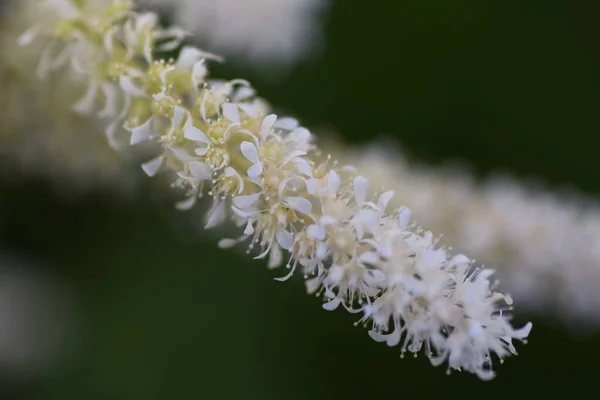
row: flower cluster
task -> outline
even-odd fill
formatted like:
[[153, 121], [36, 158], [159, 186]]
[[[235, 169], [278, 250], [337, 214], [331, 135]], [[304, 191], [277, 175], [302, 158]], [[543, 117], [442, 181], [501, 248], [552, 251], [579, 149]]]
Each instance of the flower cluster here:
[[[23, 176], [38, 176], [51, 181], [60, 196], [76, 196], [97, 188], [108, 189], [121, 199], [128, 198], [139, 188], [139, 175], [132, 166], [136, 162], [129, 157], [134, 152], [115, 152], [107, 143], [102, 133], [101, 124], [97, 120], [75, 115], [68, 105], [76, 100], [85, 88], [85, 83], [70, 76], [56, 75], [41, 87], [36, 75], [36, 64], [46, 43], [42, 38], [29, 46], [15, 46], [17, 39], [23, 32], [24, 27], [34, 23], [45, 24], [45, 19], [41, 18], [37, 0], [3, 1], [0, 7], [0, 52], [11, 55], [0, 58], [0, 85], [4, 93], [0, 98], [0, 170], [4, 177], [10, 179], [19, 179]], [[81, 136], [82, 131], [90, 133]]]
[[[475, 190], [469, 204], [473, 205], [472, 212], [463, 212], [457, 221], [456, 243], [462, 249], [475, 251], [482, 256], [488, 251], [490, 264], [497, 265], [502, 277], [513, 293], [529, 307], [544, 310], [556, 310], [565, 321], [579, 320], [583, 324], [577, 324], [579, 330], [586, 325], [599, 323], [597, 310], [600, 305], [600, 297], [597, 290], [600, 279], [598, 243], [600, 236], [600, 208], [596, 200], [590, 201], [580, 194], [572, 193], [550, 193], [536, 185], [523, 185], [510, 178], [498, 176]], [[513, 263], [518, 263], [521, 267], [515, 268], [505, 262], [507, 253]], [[485, 227], [477, 226], [485, 223]]]
[[600, 269], [598, 247], [600, 236], [600, 205], [598, 200], [573, 191], [560, 191], [545, 189], [539, 182], [521, 181], [507, 175], [494, 175], [481, 184], [467, 171], [448, 166], [433, 168], [408, 161], [403, 154], [388, 143], [377, 143], [369, 147], [348, 148], [337, 141], [323, 146], [342, 160], [351, 160], [367, 177], [371, 178], [374, 186], [385, 184], [396, 192], [392, 205], [399, 206], [406, 203], [411, 209], [414, 220], [428, 229], [445, 232], [442, 242], [470, 255], [495, 268], [505, 290], [509, 290], [520, 306], [541, 312], [559, 316], [567, 322], [577, 320], [576, 329], [580, 333], [582, 326], [595, 327], [600, 323], [597, 310], [600, 305], [600, 295], [597, 288], [600, 283]]
[[150, 177], [162, 171], [172, 171], [176, 185], [187, 195], [176, 207], [189, 210], [204, 195], [213, 201], [206, 217], [206, 229], [231, 221], [243, 232], [237, 238], [220, 240], [220, 247], [232, 247], [244, 242], [257, 259], [266, 258], [271, 269], [284, 265], [287, 273], [279, 280], [286, 280], [297, 272], [305, 278], [308, 291], [321, 295], [327, 311], [342, 307], [350, 312], [363, 314], [359, 322], [369, 326], [371, 338], [416, 354], [422, 349], [435, 365], [447, 362], [450, 369], [471, 371], [483, 379], [493, 378], [492, 355], [502, 358], [516, 353], [512, 339], [525, 340], [532, 324], [516, 330], [509, 324], [511, 298], [495, 292], [490, 280], [491, 270], [472, 267], [472, 261], [463, 255], [450, 256], [432, 234], [412, 226], [408, 208], [390, 210], [391, 190], [369, 196], [369, 182], [351, 166], [342, 166], [321, 154], [315, 146], [311, 133], [292, 118], [282, 118], [272, 114], [244, 79], [225, 82], [208, 79], [207, 64], [220, 58], [191, 47], [181, 48], [177, 59], [160, 59], [161, 52], [178, 49], [185, 34], [180, 29], [159, 29], [154, 13], [135, 13], [129, 0], [100, 1], [48, 0], [41, 3], [57, 16], [50, 30], [37, 25], [23, 35], [23, 44], [40, 35], [52, 35], [52, 43], [44, 52], [40, 65], [41, 76], [60, 68], [87, 78], [89, 90], [75, 106], [76, 111], [94, 114], [106, 122], [108, 140], [117, 147], [124, 137], [132, 146], [149, 141], [157, 145], [158, 154], [141, 166]]

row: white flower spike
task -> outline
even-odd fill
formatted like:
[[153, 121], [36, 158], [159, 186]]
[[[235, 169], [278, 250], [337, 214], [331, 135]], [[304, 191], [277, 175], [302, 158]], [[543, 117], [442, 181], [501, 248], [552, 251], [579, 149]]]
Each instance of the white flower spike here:
[[[489, 279], [491, 270], [474, 269], [467, 257], [453, 257], [443, 248], [437, 247], [435, 237], [409, 225], [410, 213], [406, 208], [388, 210], [394, 192], [388, 191], [372, 199], [368, 193], [369, 181], [351, 168], [338, 168], [336, 163], [321, 159], [313, 145], [310, 133], [291, 118], [278, 118], [247, 91], [249, 84], [241, 80], [225, 83], [204, 81], [202, 74], [197, 74], [197, 63], [209, 58], [205, 53], [188, 51], [176, 62], [151, 59], [165, 39], [170, 40], [168, 47], [173, 48], [183, 39], [178, 30], [162, 30], [156, 26], [157, 17], [150, 13], [134, 13], [128, 0], [112, 0], [106, 8], [94, 9], [93, 19], [86, 3], [63, 0], [59, 8], [55, 7], [57, 24], [65, 24], [64, 3], [73, 9], [81, 22], [47, 34], [55, 35], [53, 43], [62, 48], [102, 86], [108, 85], [119, 90], [123, 99], [130, 99], [123, 126], [130, 127], [132, 144], [148, 139], [156, 144], [159, 156], [141, 166], [151, 177], [163, 170], [172, 170], [178, 177], [174, 185], [186, 189], [187, 199], [177, 205], [182, 209], [191, 208], [199, 196], [208, 195], [214, 200], [205, 220], [207, 230], [230, 220], [244, 230], [239, 238], [220, 240], [221, 247], [230, 247], [245, 241], [256, 259], [268, 258], [268, 267], [276, 268], [284, 264], [290, 272], [279, 280], [285, 280], [297, 272], [307, 280], [307, 290], [323, 295], [325, 309], [332, 310], [341, 306], [350, 312], [363, 314], [359, 321], [370, 327], [371, 338], [416, 354], [423, 348], [434, 365], [447, 361], [448, 368], [473, 372], [483, 379], [493, 378], [492, 355], [503, 358], [516, 352], [511, 340], [525, 340], [531, 328], [513, 329], [503, 304], [511, 300], [494, 291]], [[99, 60], [117, 68], [98, 69], [90, 60]], [[103, 40], [107, 32], [111, 32], [112, 41], [109, 52]], [[85, 47], [85, 51], [69, 47], [74, 41]], [[122, 117], [116, 115], [106, 119], [108, 125]], [[42, 1], [51, 8], [54, 2]]]

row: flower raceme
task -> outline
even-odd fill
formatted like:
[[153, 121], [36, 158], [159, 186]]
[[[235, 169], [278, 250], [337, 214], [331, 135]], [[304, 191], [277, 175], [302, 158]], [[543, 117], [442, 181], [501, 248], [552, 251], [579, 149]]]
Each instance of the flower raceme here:
[[389, 206], [409, 205], [413, 218], [423, 227], [445, 233], [440, 242], [447, 243], [489, 265], [494, 265], [504, 288], [508, 288], [522, 310], [527, 309], [559, 317], [578, 333], [598, 326], [600, 319], [597, 311], [600, 304], [600, 294], [597, 289], [600, 284], [600, 266], [598, 254], [600, 239], [600, 201], [571, 190], [551, 190], [531, 181], [520, 181], [506, 174], [492, 176], [479, 184], [468, 171], [449, 166], [431, 168], [407, 159], [403, 153], [384, 141], [370, 145], [351, 148], [337, 141], [320, 144], [323, 150], [329, 149], [341, 162], [351, 161], [376, 187], [384, 183], [397, 191]]
[[386, 190], [370, 198], [369, 182], [350, 166], [342, 166], [321, 154], [315, 146], [311, 133], [293, 118], [281, 118], [269, 113], [267, 104], [255, 96], [250, 84], [244, 80], [222, 81], [208, 79], [207, 63], [221, 60], [217, 56], [183, 45], [177, 59], [159, 59], [161, 52], [179, 49], [186, 34], [178, 29], [160, 29], [155, 14], [134, 12], [131, 0], [100, 1], [48, 0], [41, 4], [53, 12], [52, 22], [42, 21], [22, 35], [22, 45], [41, 35], [52, 37], [39, 65], [40, 77], [66, 69], [84, 78], [88, 88], [73, 109], [105, 120], [108, 141], [115, 146], [122, 145], [124, 139], [133, 145], [149, 141], [155, 143], [158, 155], [141, 166], [150, 177], [167, 170], [173, 172], [176, 187], [183, 189], [186, 198], [176, 205], [181, 210], [189, 209], [204, 195], [213, 200], [206, 216], [206, 229], [231, 221], [240, 229], [240, 237], [222, 239], [218, 244], [225, 249], [244, 243], [256, 259], [267, 259], [270, 269], [285, 265], [286, 274], [278, 280], [285, 280], [298, 273], [305, 279], [308, 292], [322, 295], [326, 311], [341, 307], [350, 312], [363, 314], [358, 322], [368, 326], [371, 338], [416, 354], [423, 348], [433, 364], [447, 363], [449, 369], [472, 371], [483, 379], [493, 378], [492, 355], [501, 359], [516, 352], [511, 340], [526, 340], [532, 323], [515, 330], [510, 323], [511, 298], [493, 291], [495, 284], [490, 281], [491, 270], [472, 267], [472, 260], [462, 255], [450, 256], [447, 250], [436, 245], [436, 237], [410, 224], [410, 211], [404, 207], [392, 211], [388, 205], [395, 193]]
[[[91, 190], [109, 190], [121, 200], [130, 199], [139, 189], [140, 177], [131, 166], [136, 160], [127, 156], [140, 157], [139, 151], [131, 152], [116, 152], [108, 146], [102, 134], [102, 123], [97, 120], [74, 114], [69, 106], [77, 100], [81, 93], [80, 83], [65, 74], [41, 86], [36, 76], [36, 68], [41, 51], [45, 48], [45, 40], [38, 40], [30, 46], [15, 48], [15, 43], [26, 27], [39, 20], [37, 1], [32, 0], [0, 1], [0, 53], [9, 55], [0, 58], [0, 86], [3, 94], [0, 100], [0, 168], [4, 177], [16, 180], [25, 175], [40, 177], [52, 183], [52, 187], [59, 191], [61, 197], [75, 198]], [[89, 134], [81, 135], [82, 131]]]

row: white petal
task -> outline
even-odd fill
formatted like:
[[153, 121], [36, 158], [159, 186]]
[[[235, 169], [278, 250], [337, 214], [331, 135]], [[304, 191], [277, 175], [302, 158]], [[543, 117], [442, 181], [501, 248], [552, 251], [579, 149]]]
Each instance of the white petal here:
[[[157, 45], [157, 50], [164, 52], [168, 52], [176, 50], [180, 45], [181, 43], [181, 38], [174, 38], [174, 39], [164, 42], [159, 45]], [[147, 59], [151, 60], [150, 56], [151, 52], [151, 47], [148, 52]], [[147, 46], [151, 46], [150, 42]]]
[[171, 118], [171, 122], [172, 128], [176, 128], [180, 126], [183, 119], [188, 113], [183, 107], [179, 106], [175, 106], [173, 112], [173, 117]]
[[198, 161], [192, 161], [189, 165], [190, 172], [196, 179], [203, 180], [208, 180], [212, 178], [213, 171], [206, 163]]
[[81, 114], [87, 114], [91, 112], [94, 106], [98, 89], [98, 85], [94, 81], [90, 79], [87, 89], [85, 93], [76, 103], [73, 107], [75, 111]]
[[237, 106], [231, 103], [224, 103], [222, 106], [222, 110], [223, 114], [227, 119], [233, 123], [238, 123], [240, 122], [240, 118], [239, 111]]
[[152, 132], [153, 119], [154, 118], [150, 117], [142, 124], [138, 126], [131, 129], [131, 137], [130, 144], [135, 145], [150, 139]]
[[182, 68], [187, 70], [193, 67], [193, 66], [198, 60], [202, 58], [202, 52], [194, 47], [190, 46], [184, 46], [180, 51], [179, 56], [176, 62], [176, 65]]
[[348, 173], [352, 174], [356, 174], [358, 172], [355, 166], [349, 165], [345, 165], [340, 168], [340, 170], [341, 170]]
[[223, 221], [225, 214], [225, 202], [221, 201], [213, 205], [212, 209], [208, 212], [207, 217], [207, 222], [204, 229], [209, 229], [215, 227]]
[[210, 92], [207, 90], [204, 91], [204, 92], [200, 106], [200, 110], [202, 118], [205, 123], [207, 122], [206, 104]]
[[51, 44], [46, 47], [42, 51], [36, 72], [37, 77], [42, 80], [45, 80], [51, 67], [50, 67], [52, 59], [54, 49], [56, 46], [51, 43]]
[[169, 147], [169, 149], [177, 159], [183, 162], [187, 162], [195, 160], [196, 158], [188, 153], [185, 149], [179, 147], [175, 147], [171, 146], [173, 147]]
[[286, 281], [293, 276], [293, 275], [295, 271], [295, 265], [290, 271], [288, 274], [283, 277], [277, 278], [273, 278], [276, 280], [282, 282]]
[[307, 291], [308, 294], [312, 294], [317, 291], [320, 285], [321, 281], [322, 280], [318, 277], [306, 281], [305, 284]]
[[[206, 51], [200, 50], [200, 55], [203, 59], [208, 60], [219, 62], [223, 62], [224, 58], [218, 55]], [[191, 35], [184, 31], [183, 31], [179, 34], [181, 35], [188, 36]]]
[[103, 43], [106, 50], [108, 54], [112, 55], [113, 53], [113, 43], [114, 35], [116, 31], [116, 27], [112, 27], [114, 28], [111, 28], [104, 34], [103, 39]]
[[259, 211], [248, 211], [242, 210], [237, 207], [234, 205], [232, 205], [231, 208], [234, 213], [239, 216], [243, 218], [250, 218], [255, 216], [261, 212]]
[[431, 243], [432, 243], [433, 239], [433, 233], [430, 231], [428, 231], [423, 234], [423, 238], [426, 242]]
[[368, 332], [369, 336], [374, 340], [378, 342], [386, 342], [387, 345], [391, 347], [396, 346], [400, 342], [402, 330], [397, 328], [391, 333], [386, 335], [372, 330]]
[[271, 250], [268, 264], [268, 268], [272, 269], [277, 267], [281, 265], [283, 258], [282, 252], [280, 247], [278, 246], [273, 246]]
[[401, 228], [406, 228], [408, 225], [410, 221], [411, 216], [411, 212], [409, 208], [405, 207], [401, 207], [399, 211], [399, 220]]
[[142, 164], [141, 166], [144, 171], [147, 175], [151, 177], [155, 176], [158, 172], [162, 165], [164, 160], [164, 156], [160, 156]]
[[252, 164], [256, 164], [259, 163], [259, 158], [258, 151], [255, 145], [250, 142], [246, 141], [245, 141], [241, 143], [240, 147], [241, 151], [245, 158], [249, 160]]
[[130, 77], [126, 76], [121, 76], [119, 80], [120, 87], [128, 94], [135, 97], [146, 97], [146, 93], [140, 88], [135, 85]]
[[288, 183], [294, 179], [294, 177], [290, 177], [282, 179], [279, 183], [278, 190], [278, 192], [279, 196], [282, 197], [284, 192], [287, 187]]
[[395, 192], [391, 190], [385, 192], [379, 197], [378, 204], [378, 208], [382, 211], [384, 211], [392, 197], [394, 196]]
[[247, 224], [244, 230], [244, 234], [247, 235], [252, 235], [254, 232], [253, 222], [252, 220], [248, 220]]
[[193, 125], [193, 120], [189, 114], [183, 128], [184, 134], [185, 139], [206, 143], [211, 143], [207, 137], [203, 131]]
[[102, 91], [104, 95], [105, 101], [104, 107], [98, 114], [99, 117], [102, 118], [114, 116], [119, 113], [118, 106], [118, 93], [119, 93], [114, 85], [106, 83], [102, 85]]
[[205, 64], [205, 60], [209, 58], [215, 59], [220, 57], [199, 50], [192, 47], [185, 47], [188, 49], [187, 54], [183, 54], [183, 49], [177, 64], [184, 64], [188, 65], [184, 68], [189, 69], [191, 66], [192, 72], [192, 83], [194, 87], [198, 87], [202, 83], [206, 77], [208, 70]]
[[208, 72], [207, 68], [204, 64], [204, 60], [202, 60], [195, 63], [193, 68], [192, 71], [192, 83], [194, 87], [198, 87], [202, 82], [207, 74]]
[[[243, 86], [238, 88], [231, 98], [233, 102], [237, 103], [248, 100], [249, 99], [253, 96], [254, 96], [256, 92], [253, 88], [247, 86]], [[238, 104], [239, 107], [243, 109], [242, 104]]]
[[382, 257], [389, 259], [392, 256], [393, 252], [393, 247], [391, 241], [387, 241], [378, 244], [374, 246]]
[[340, 299], [336, 297], [329, 301], [323, 304], [323, 306], [322, 306], [325, 310], [332, 311], [334, 310], [340, 305], [341, 301]]
[[38, 36], [39, 32], [39, 27], [36, 26], [30, 29], [29, 29], [18, 37], [18, 44], [21, 46], [25, 46], [29, 44]]
[[313, 170], [311, 166], [308, 161], [302, 158], [296, 158], [294, 161], [295, 167], [296, 165], [296, 170], [303, 174], [308, 176], [312, 176], [313, 172]]
[[306, 184], [308, 193], [312, 195], [316, 195], [318, 194], [321, 187], [321, 182], [315, 178], [311, 178], [306, 181]]
[[[480, 272], [476, 275], [475, 280], [475, 281], [486, 280], [484, 281], [489, 281], [489, 279], [495, 272], [495, 270], [494, 269], [486, 268], [487, 269], [480, 270]], [[509, 299], [509, 303], [511, 301], [513, 301]]]
[[162, 51], [173, 51], [177, 49], [181, 44], [181, 42], [183, 39], [183, 37], [177, 37], [162, 43], [156, 47], [157, 50]]
[[371, 210], [361, 210], [359, 213], [359, 217], [362, 222], [368, 230], [373, 234], [379, 226], [380, 222], [379, 217], [377, 213]]
[[77, 58], [73, 57], [71, 60], [71, 65], [73, 69], [74, 70], [79, 74], [85, 75], [89, 75], [88, 70], [82, 65], [80, 60]]
[[253, 178], [260, 176], [262, 173], [262, 166], [260, 163], [256, 163], [247, 170], [248, 177]]
[[290, 135], [295, 137], [297, 141], [304, 142], [310, 142], [312, 135], [308, 129], [303, 127], [297, 127], [292, 131]]
[[341, 183], [341, 180], [338, 174], [334, 171], [330, 171], [327, 176], [327, 180], [328, 190], [329, 195], [333, 195], [337, 194], [338, 191]]
[[307, 199], [300, 197], [295, 197], [291, 196], [284, 199], [286, 200], [286, 201], [289, 206], [295, 210], [305, 214], [309, 214], [311, 212], [312, 208], [312, 203]]
[[295, 118], [285, 117], [276, 121], [273, 126], [274, 128], [278, 128], [288, 130], [292, 130], [298, 126], [299, 125], [298, 121]]
[[513, 330], [513, 334], [512, 336], [517, 339], [524, 339], [528, 337], [533, 327], [532, 323], [528, 321], [522, 328], [516, 329]]
[[51, 69], [55, 70], [62, 67], [63, 66], [73, 57], [72, 52], [68, 47], [66, 47], [58, 53], [59, 54], [55, 56], [54, 60], [52, 60], [50, 65]]
[[309, 258], [300, 258], [299, 261], [300, 264], [308, 268], [313, 268], [318, 262], [318, 260]]
[[370, 330], [368, 333], [369, 335], [374, 341], [379, 342], [384, 342], [387, 340], [386, 337], [388, 335], [381, 334], [381, 333], [376, 331]]
[[356, 235], [359, 240], [364, 238], [364, 227], [362, 224], [358, 224], [355, 226], [356, 234]]
[[[151, 65], [152, 63], [152, 46], [154, 41], [152, 37], [148, 34], [144, 41], [143, 50], [144, 57], [147, 63]], [[163, 43], [160, 47], [162, 49], [164, 45]], [[162, 51], [170, 51], [166, 49]], [[156, 50], [159, 50], [158, 46]]]
[[365, 202], [367, 197], [368, 191], [368, 183], [367, 179], [361, 176], [359, 176], [354, 179], [354, 196], [358, 204], [361, 204]]
[[292, 246], [294, 242], [294, 238], [292, 234], [289, 232], [285, 230], [280, 230], [276, 233], [276, 237], [277, 241], [281, 247], [282, 248], [286, 250], [289, 250]]
[[315, 256], [320, 259], [322, 259], [325, 257], [329, 250], [328, 246], [324, 243], [318, 243], [317, 246]]
[[247, 209], [257, 202], [261, 195], [261, 193], [256, 193], [254, 194], [241, 196], [237, 196], [233, 198], [233, 204], [237, 207], [243, 210]]
[[184, 200], [177, 202], [175, 206], [178, 210], [182, 211], [186, 211], [191, 209], [195, 204], [197, 200], [197, 196], [195, 194], [191, 196], [190, 196]]
[[105, 133], [110, 147], [117, 150], [122, 148], [123, 144], [116, 138], [116, 134], [121, 124], [121, 120], [115, 120], [110, 123], [106, 126]]
[[200, 156], [205, 156], [209, 149], [208, 147], [197, 147], [194, 152], [196, 155], [202, 157]]
[[286, 155], [280, 162], [280, 166], [282, 167], [286, 165], [291, 161], [301, 156], [306, 155], [306, 152], [301, 150], [294, 150]]
[[218, 242], [218, 246], [223, 249], [228, 249], [233, 247], [238, 244], [238, 240], [225, 238], [223, 239], [222, 239]]
[[370, 251], [362, 254], [359, 258], [359, 259], [361, 263], [370, 265], [375, 266], [379, 264], [380, 259], [378, 255], [374, 252]]
[[153, 28], [157, 23], [157, 17], [155, 14], [151, 13], [143, 13], [145, 14], [140, 14], [138, 18], [134, 21], [136, 25], [135, 24], [135, 29], [139, 32], [146, 29]]
[[372, 287], [379, 287], [384, 283], [385, 283], [387, 277], [385, 273], [379, 270], [369, 270], [363, 277], [364, 282], [368, 285]]
[[225, 176], [228, 177], [235, 177], [238, 183], [238, 193], [242, 193], [245, 187], [244, 182], [241, 176], [237, 172], [234, 168], [230, 167], [226, 167], [225, 172]]
[[321, 225], [325, 225], [324, 226], [332, 224], [331, 225], [338, 223], [337, 222], [337, 220], [330, 216], [326, 215], [322, 217], [321, 217], [319, 221]]
[[261, 124], [261, 126], [260, 137], [264, 139], [271, 131], [273, 125], [277, 119], [277, 116], [274, 114], [270, 114], [264, 118]]
[[460, 254], [453, 256], [451, 260], [447, 263], [451, 266], [464, 265], [469, 265], [471, 261], [467, 256]]
[[245, 113], [249, 116], [252, 117], [257, 117], [257, 111], [255, 107], [253, 105], [249, 104], [241, 103], [243, 104], [238, 104], [238, 107]]
[[307, 227], [307, 235], [312, 238], [318, 240], [324, 240], [326, 236], [326, 232], [323, 226], [319, 225], [312, 224]]

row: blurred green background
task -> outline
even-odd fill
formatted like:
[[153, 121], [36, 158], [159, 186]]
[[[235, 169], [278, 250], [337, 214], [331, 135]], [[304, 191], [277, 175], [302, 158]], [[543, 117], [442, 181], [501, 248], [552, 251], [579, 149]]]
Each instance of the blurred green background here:
[[[517, 314], [517, 324], [532, 318], [535, 326], [528, 345], [519, 347], [521, 354], [498, 367], [499, 375], [493, 382], [480, 382], [472, 375], [455, 373], [447, 377], [443, 368], [432, 368], [425, 358], [399, 360], [399, 351], [371, 341], [365, 330], [353, 327], [354, 318], [342, 311], [329, 313], [321, 309], [319, 300], [305, 295], [301, 281], [274, 282], [280, 272], [267, 271], [262, 261], [251, 262], [243, 255], [216, 249], [216, 239], [198, 234], [189, 219], [200, 219], [200, 215], [174, 213], [168, 201], [149, 189], [142, 199], [122, 203], [105, 193], [93, 193], [68, 203], [44, 182], [33, 180], [14, 183], [4, 177], [0, 183], [0, 241], [6, 249], [41, 262], [63, 277], [73, 289], [77, 315], [67, 357], [48, 374], [36, 379], [2, 381], [3, 398], [44, 399], [365, 399], [426, 398], [437, 395], [473, 398], [556, 394], [563, 388], [571, 394], [595, 393], [600, 334], [576, 334], [578, 326], [565, 327], [548, 316]], [[247, 77], [279, 112], [296, 115], [307, 127], [331, 127], [350, 143], [366, 143], [381, 133], [397, 138], [416, 157], [433, 165], [455, 159], [467, 162], [481, 177], [499, 168], [522, 177], [537, 177], [553, 186], [568, 185], [595, 196], [600, 193], [598, 153], [600, 122], [600, 3], [590, 0], [522, 0], [486, 1], [464, 0], [373, 0], [366, 2], [335, 0], [327, 16], [324, 55], [298, 64], [284, 80], [278, 80], [234, 60], [217, 71], [224, 77]]]

